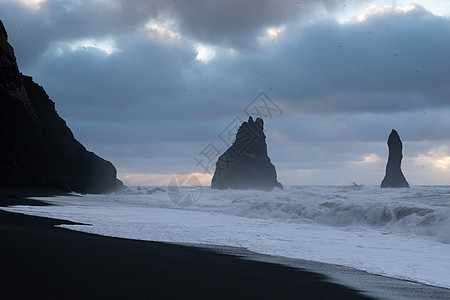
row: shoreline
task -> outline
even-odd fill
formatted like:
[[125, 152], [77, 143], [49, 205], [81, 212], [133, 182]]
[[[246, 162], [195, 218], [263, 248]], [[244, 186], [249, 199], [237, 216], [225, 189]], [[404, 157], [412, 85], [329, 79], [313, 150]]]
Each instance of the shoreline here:
[[[73, 233], [90, 236], [93, 238], [108, 239], [124, 241], [132, 241], [140, 243], [147, 243], [149, 247], [154, 247], [155, 244], [170, 247], [183, 247], [179, 251], [181, 256], [186, 251], [201, 251], [200, 256], [211, 255], [225, 256], [233, 260], [233, 264], [259, 263], [268, 264], [272, 266], [292, 268], [302, 273], [302, 279], [299, 284], [305, 283], [305, 276], [309, 278], [307, 282], [311, 281], [325, 284], [325, 289], [329, 289], [328, 283], [332, 283], [331, 288], [342, 287], [351, 292], [354, 299], [366, 299], [362, 296], [351, 291], [358, 290], [378, 299], [443, 299], [450, 295], [449, 289], [372, 274], [352, 268], [315, 262], [261, 254], [253, 252], [243, 248], [215, 245], [183, 244], [171, 243], [151, 242], [114, 238], [81, 232], [54, 226], [62, 224], [73, 225], [87, 225], [68, 221], [16, 214], [0, 210], [0, 226], [3, 231], [5, 221], [11, 225], [21, 227], [28, 223], [25, 227], [29, 226], [33, 227], [45, 225], [46, 231], [50, 230], [59, 235], [63, 232], [70, 235], [69, 239], [74, 239]], [[19, 200], [20, 205], [52, 205], [42, 201], [25, 198], [25, 199], [7, 199], [10, 205], [19, 204], [14, 201]], [[329, 299], [328, 295], [324, 297], [314, 294], [314, 298]], [[0, 190], [0, 206], [5, 203]], [[14, 214], [8, 220], [4, 218], [4, 214]], [[287, 297], [298, 297], [293, 294], [280, 296]], [[289, 276], [281, 281], [292, 281]], [[333, 293], [333, 299], [339, 299], [337, 294]], [[243, 295], [241, 291], [233, 296]], [[164, 267], [168, 267], [171, 265], [169, 261]], [[221, 280], [228, 280], [231, 278], [221, 278]], [[14, 232], [19, 228], [11, 228]], [[205, 282], [212, 278], [204, 278]], [[45, 196], [41, 192], [39, 196]], [[264, 292], [264, 296], [270, 295]], [[274, 294], [272, 298], [278, 298]], [[296, 293], [295, 289], [290, 292]], [[54, 196], [52, 192], [49, 196]], [[35, 228], [26, 228], [30, 230]]]
[[[277, 264], [245, 260], [235, 255], [221, 254], [210, 250], [174, 244], [107, 237], [75, 231], [57, 226], [63, 224], [76, 225], [74, 222], [9, 212], [0, 209], [0, 252], [3, 258], [0, 262], [2, 289], [2, 293], [6, 298], [23, 299], [37, 298], [54, 299], [150, 299], [200, 298], [245, 299], [255, 298], [268, 299], [372, 299], [363, 294], [338, 284], [328, 282], [323, 275]], [[11, 189], [1, 189], [0, 194], [0, 206], [21, 205], [49, 205], [43, 201], [28, 199], [36, 191], [22, 190], [18, 193], [11, 193]], [[36, 196], [53, 196], [54, 192], [41, 190]]]
[[230, 255], [239, 257], [245, 260], [262, 262], [292, 267], [310, 272], [317, 273], [325, 276], [327, 281], [348, 287], [354, 290], [363, 292], [364, 294], [377, 299], [406, 299], [411, 300], [415, 299], [419, 300], [426, 299], [430, 300], [450, 299], [450, 288], [420, 282], [411, 280], [398, 278], [372, 273], [351, 267], [323, 262], [315, 261], [264, 254], [252, 251], [244, 248], [229, 246], [206, 244], [184, 243], [180, 244], [174, 243], [168, 243], [172, 244], [198, 248], [222, 254]]
[[277, 264], [244, 260], [236, 256], [221, 254], [199, 248], [165, 243], [130, 240], [94, 235], [61, 228], [54, 225], [73, 223], [61, 220], [24, 215], [0, 210], [0, 238], [2, 246], [0, 251], [5, 259], [0, 262], [2, 272], [2, 295], [16, 299], [38, 298], [93, 299], [103, 298], [114, 299], [137, 299], [150, 297], [167, 299], [191, 297], [204, 298], [257, 298], [274, 299], [278, 298], [293, 299], [371, 299], [346, 287], [328, 282], [323, 275]]
[[[322, 274], [326, 276], [330, 282], [340, 284], [355, 290], [364, 291], [366, 295], [379, 299], [400, 299], [411, 300], [434, 299], [438, 300], [443, 299], [450, 299], [450, 289], [446, 287], [438, 286], [411, 280], [398, 278], [372, 273], [351, 267], [323, 262], [314, 261], [257, 253], [244, 249], [244, 253], [242, 257], [249, 260], [260, 261], [288, 266]], [[219, 246], [219, 253], [224, 248]]]

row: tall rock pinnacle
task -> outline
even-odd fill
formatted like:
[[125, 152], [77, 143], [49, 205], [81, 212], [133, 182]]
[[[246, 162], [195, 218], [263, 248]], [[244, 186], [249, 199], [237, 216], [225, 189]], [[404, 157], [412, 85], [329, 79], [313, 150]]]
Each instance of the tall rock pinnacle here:
[[281, 184], [277, 181], [277, 176], [275, 168], [267, 154], [267, 145], [265, 141], [266, 137], [263, 131], [264, 123], [262, 119], [258, 118], [254, 121], [250, 116], [248, 121], [242, 123], [238, 130], [234, 143], [218, 159], [215, 172], [211, 184], [211, 188], [216, 189], [243, 189], [272, 190], [274, 187], [283, 188]]
[[401, 170], [401, 162], [403, 157], [402, 152], [402, 143], [398, 134], [396, 130], [392, 129], [387, 142], [389, 149], [389, 156], [386, 168], [386, 174], [381, 184], [381, 188], [398, 188], [405, 187], [409, 188], [409, 185], [404, 176]]

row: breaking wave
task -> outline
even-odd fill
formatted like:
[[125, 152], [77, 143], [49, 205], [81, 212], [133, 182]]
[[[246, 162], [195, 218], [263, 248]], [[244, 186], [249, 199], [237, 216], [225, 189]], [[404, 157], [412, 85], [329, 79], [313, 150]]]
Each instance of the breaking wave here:
[[[149, 188], [143, 188], [125, 197], [118, 197], [116, 201], [125, 201], [130, 204], [164, 208], [171, 208], [189, 210], [207, 211], [248, 218], [269, 219], [286, 222], [313, 223], [342, 228], [349, 227], [369, 228], [380, 230], [387, 234], [392, 233], [401, 233], [432, 237], [438, 242], [450, 244], [450, 186], [415, 186], [408, 189], [382, 189], [377, 186], [299, 186], [297, 187], [287, 187], [283, 190], [276, 189], [271, 192], [226, 190], [224, 191], [212, 190], [208, 187], [203, 187], [199, 201], [193, 206], [178, 206], [168, 201], [167, 195], [163, 190], [159, 190], [155, 193]], [[148, 194], [152, 194], [150, 202]]]
[[256, 218], [271, 218], [297, 222], [313, 222], [336, 227], [361, 226], [376, 228], [386, 231], [390, 231], [436, 237], [437, 241], [450, 244], [450, 204], [449, 197], [450, 187], [416, 187], [409, 189], [394, 190], [390, 189], [381, 189], [377, 187], [365, 187], [358, 189], [351, 187], [294, 187], [285, 192], [281, 191], [272, 192], [266, 195], [257, 192], [249, 193], [242, 192], [223, 212], [229, 214], [243, 217]]

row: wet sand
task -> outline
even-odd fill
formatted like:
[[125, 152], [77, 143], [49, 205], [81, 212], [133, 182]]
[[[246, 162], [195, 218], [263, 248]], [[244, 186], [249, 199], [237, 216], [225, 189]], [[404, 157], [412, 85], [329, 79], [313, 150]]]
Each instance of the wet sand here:
[[[2, 299], [184, 299], [188, 298], [201, 299], [369, 299], [362, 294], [345, 286], [329, 282], [325, 276], [318, 273], [272, 263], [244, 259], [237, 256], [195, 247], [155, 242], [131, 240], [100, 236], [73, 231], [55, 226], [61, 224], [75, 224], [68, 221], [17, 214], [0, 210], [0, 277]], [[30, 193], [24, 192], [20, 195], [0, 191], [0, 206], [11, 205], [43, 205], [44, 203], [24, 198]]]
[[[430, 299], [450, 299], [450, 289], [371, 274], [351, 268], [323, 263], [259, 254], [240, 248], [215, 245], [180, 245], [167, 243], [131, 240], [94, 235], [56, 227], [61, 224], [77, 224], [69, 221], [30, 216], [0, 210], [0, 279], [3, 295], [8, 299], [179, 299], [187, 298], [206, 299], [364, 299], [371, 297], [378, 299]], [[46, 202], [27, 198], [35, 196], [67, 195], [57, 190], [33, 189], [0, 189], [0, 207], [12, 205], [52, 205]]]

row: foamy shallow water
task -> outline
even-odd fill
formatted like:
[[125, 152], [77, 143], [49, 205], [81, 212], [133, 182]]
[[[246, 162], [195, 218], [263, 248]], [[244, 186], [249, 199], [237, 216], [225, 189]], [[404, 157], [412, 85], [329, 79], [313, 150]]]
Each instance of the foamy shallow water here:
[[[62, 225], [66, 228], [109, 236], [167, 242], [221, 245], [245, 248], [259, 253], [342, 265], [382, 275], [450, 288], [450, 187], [413, 187], [409, 189], [383, 189], [371, 187], [300, 186], [270, 192], [248, 191], [218, 191], [203, 187], [197, 202], [191, 206], [180, 206], [173, 203], [165, 192], [145, 193], [152, 188], [137, 189], [125, 194], [74, 196], [47, 198], [37, 198], [58, 205], [41, 207], [19, 206], [3, 208], [8, 211], [69, 220], [92, 225]], [[180, 194], [192, 192], [191, 187], [183, 187]], [[196, 188], [196, 197], [200, 194]]]

